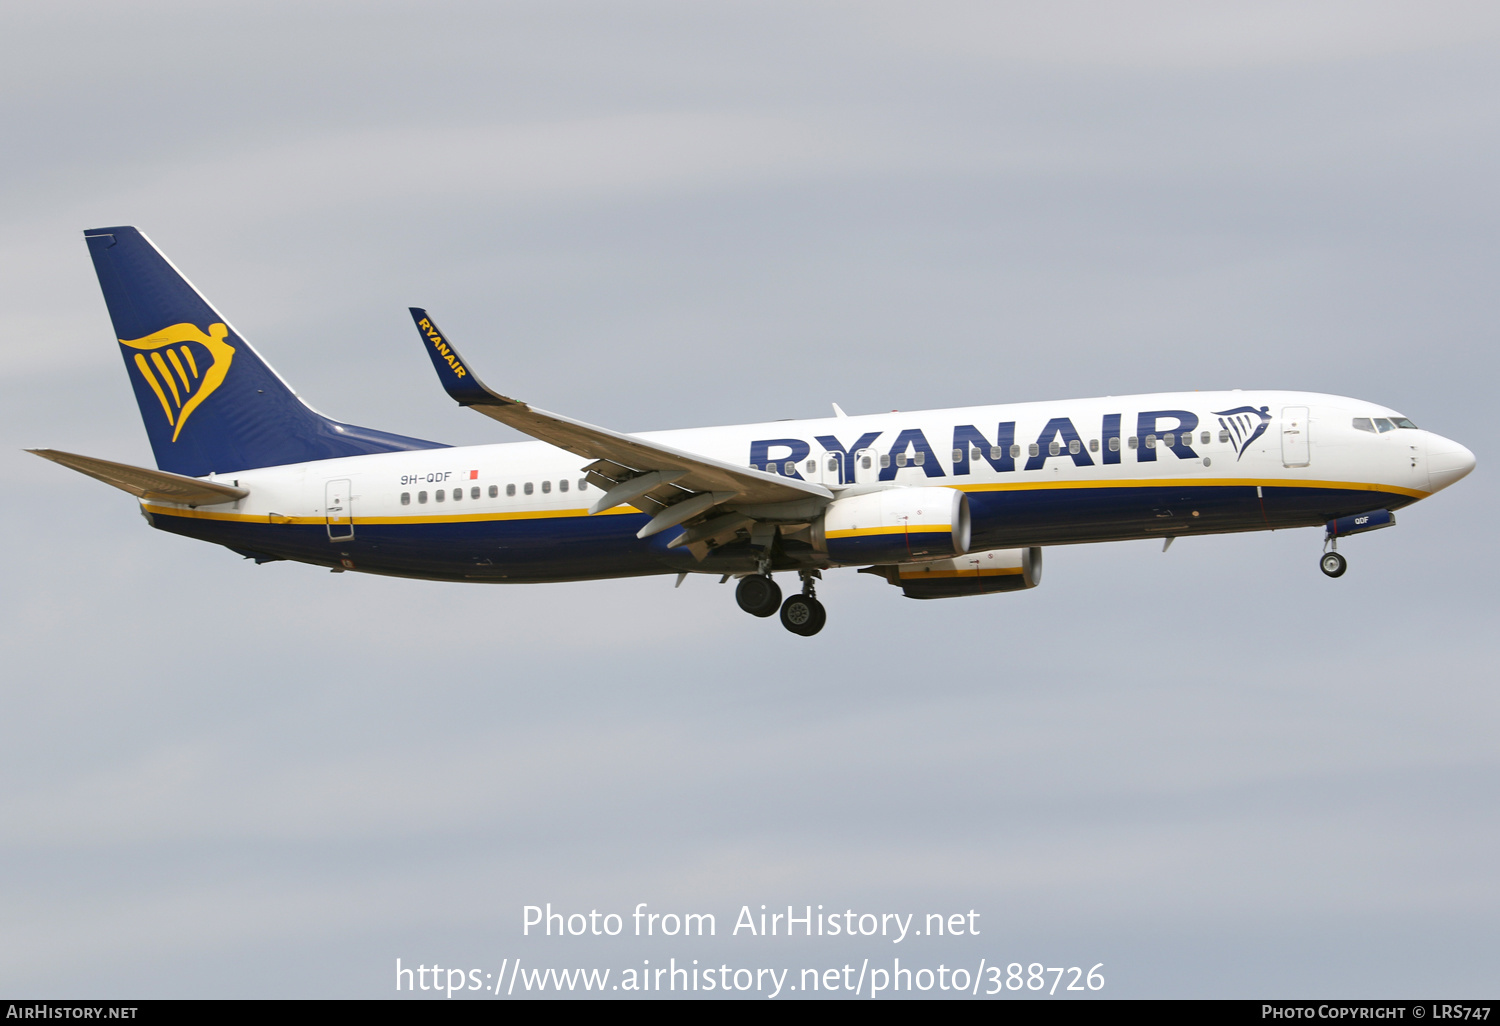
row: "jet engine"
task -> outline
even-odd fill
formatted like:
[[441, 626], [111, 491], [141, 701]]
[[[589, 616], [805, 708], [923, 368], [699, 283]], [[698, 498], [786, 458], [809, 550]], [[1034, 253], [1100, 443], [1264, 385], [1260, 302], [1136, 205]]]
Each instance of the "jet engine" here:
[[1042, 550], [1038, 546], [1020, 549], [986, 550], [943, 560], [866, 567], [858, 571], [883, 577], [891, 584], [901, 587], [906, 598], [931, 599], [1024, 590], [1035, 587], [1040, 583], [1042, 568]]
[[836, 499], [812, 525], [813, 547], [837, 564], [903, 563], [911, 561], [961, 555], [968, 550], [970, 539], [970, 518], [966, 494], [956, 489], [936, 487], [902, 488], [887, 489]]

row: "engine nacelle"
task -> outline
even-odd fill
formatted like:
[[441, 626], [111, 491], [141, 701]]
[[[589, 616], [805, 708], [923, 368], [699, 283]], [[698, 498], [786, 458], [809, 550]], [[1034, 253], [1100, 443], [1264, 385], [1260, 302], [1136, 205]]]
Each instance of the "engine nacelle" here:
[[900, 563], [961, 555], [969, 550], [970, 520], [966, 494], [956, 489], [937, 487], [912, 488], [897, 487], [836, 499], [812, 525], [813, 548], [826, 553], [832, 562], [842, 564]]
[[864, 568], [859, 572], [880, 575], [892, 584], [901, 587], [906, 598], [931, 599], [1024, 590], [1035, 587], [1040, 583], [1042, 568], [1042, 550], [1038, 547], [1021, 549], [987, 550], [941, 560]]

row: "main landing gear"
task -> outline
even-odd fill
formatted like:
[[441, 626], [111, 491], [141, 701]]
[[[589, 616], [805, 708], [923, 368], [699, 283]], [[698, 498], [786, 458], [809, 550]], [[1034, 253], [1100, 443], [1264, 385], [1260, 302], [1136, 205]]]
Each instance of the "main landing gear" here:
[[789, 631], [800, 636], [814, 636], [824, 627], [827, 618], [826, 609], [816, 597], [813, 582], [816, 571], [801, 571], [800, 575], [803, 583], [802, 591], [789, 597], [783, 602], [780, 588], [767, 573], [750, 575], [742, 578], [736, 589], [736, 601], [744, 611], [758, 617], [774, 616], [779, 607], [781, 624]]
[[742, 578], [736, 589], [736, 600], [741, 609], [756, 617], [769, 617], [776, 613], [781, 604], [782, 598], [781, 589], [769, 575], [756, 574]]

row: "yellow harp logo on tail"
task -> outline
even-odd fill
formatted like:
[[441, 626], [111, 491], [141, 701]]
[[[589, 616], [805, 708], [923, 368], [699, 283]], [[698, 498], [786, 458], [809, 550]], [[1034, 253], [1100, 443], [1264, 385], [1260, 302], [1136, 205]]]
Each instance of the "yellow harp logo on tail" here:
[[191, 413], [221, 385], [227, 374], [235, 349], [225, 341], [229, 329], [222, 323], [210, 324], [207, 334], [191, 323], [179, 323], [147, 336], [133, 340], [119, 339], [120, 344], [141, 351], [134, 354], [134, 364], [156, 396], [170, 425], [174, 427], [172, 442], [176, 441]]

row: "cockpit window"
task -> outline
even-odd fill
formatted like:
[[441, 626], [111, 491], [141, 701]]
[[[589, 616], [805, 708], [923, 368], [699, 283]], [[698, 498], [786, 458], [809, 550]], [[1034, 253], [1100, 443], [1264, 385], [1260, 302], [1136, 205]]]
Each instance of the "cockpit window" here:
[[1397, 428], [1417, 430], [1417, 426], [1409, 419], [1402, 417], [1393, 417], [1392, 420]]
[[1379, 432], [1384, 433], [1395, 430], [1395, 426], [1389, 419], [1383, 418], [1375, 418], [1374, 422]]
[[1352, 425], [1355, 429], [1372, 433], [1376, 432], [1373, 422], [1370, 418], [1353, 418]]

